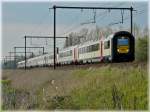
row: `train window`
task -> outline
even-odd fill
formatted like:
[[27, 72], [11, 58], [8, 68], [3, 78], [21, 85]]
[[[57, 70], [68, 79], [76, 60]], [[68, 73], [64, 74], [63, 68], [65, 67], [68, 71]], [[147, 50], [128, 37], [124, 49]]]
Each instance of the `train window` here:
[[90, 49], [90, 47], [88, 46], [85, 47], [85, 52], [83, 53], [88, 53]]
[[94, 51], [97, 51], [99, 48], [99, 44], [96, 44], [92, 45], [80, 48], [79, 50], [79, 54], [82, 54]]
[[86, 49], [85, 52], [86, 54], [89, 50], [89, 47], [87, 46], [84, 48]]
[[79, 49], [79, 54], [82, 54], [82, 48]]
[[91, 46], [88, 46], [84, 47], [84, 53], [87, 53], [91, 51]]
[[70, 51], [67, 51], [66, 54], [66, 56], [69, 56], [70, 55]]
[[92, 46], [87, 46], [89, 47], [88, 52], [91, 52], [92, 50]]
[[81, 50], [81, 54], [85, 53], [85, 47], [82, 47]]
[[94, 45], [91, 45], [91, 51], [94, 51]]
[[82, 53], [85, 53], [85, 47], [82, 48]]
[[51, 54], [50, 59], [53, 59], [53, 55], [52, 56]]
[[72, 50], [70, 50], [70, 57], [72, 54]]
[[86, 46], [85, 49], [86, 49], [85, 53], [89, 52], [89, 46]]
[[110, 47], [110, 41], [106, 41], [105, 43], [104, 41], [104, 49], [109, 49]]
[[62, 53], [59, 53], [59, 57], [62, 57]]
[[64, 52], [63, 55], [63, 57], [66, 57], [66, 52]]
[[83, 53], [87, 52], [86, 51], [86, 48], [84, 46], [83, 48]]
[[73, 55], [72, 54], [72, 50], [68, 51], [67, 51], [59, 54], [60, 57], [65, 57]]
[[81, 48], [81, 53], [82, 55], [84, 51], [83, 50], [85, 49]]
[[95, 50], [99, 50], [99, 44], [95, 44]]
[[79, 53], [82, 54], [83, 50], [83, 48], [80, 48]]
[[82, 54], [85, 53], [85, 47], [83, 47], [82, 50]]
[[96, 44], [91, 46], [92, 48], [91, 52], [92, 51], [97, 51], [99, 48], [99, 44]]
[[118, 39], [117, 42], [117, 46], [127, 46], [129, 43], [128, 39]]

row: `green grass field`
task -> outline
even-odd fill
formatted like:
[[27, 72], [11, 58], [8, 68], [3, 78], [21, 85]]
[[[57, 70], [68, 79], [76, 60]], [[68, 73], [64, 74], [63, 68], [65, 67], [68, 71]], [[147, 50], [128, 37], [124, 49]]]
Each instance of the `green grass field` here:
[[[102, 66], [98, 67], [93, 66], [86, 68], [75, 69], [65, 70], [55, 70], [57, 71], [41, 69], [40, 72], [36, 69], [31, 70], [27, 71], [29, 75], [28, 79], [24, 79], [24, 81], [20, 81], [20, 85], [23, 84], [23, 85], [19, 87], [14, 83], [17, 83], [12, 77], [13, 73], [16, 78], [22, 77], [24, 78], [28, 76], [24, 71], [18, 71], [7, 73], [5, 76], [6, 71], [3, 71], [3, 77], [6, 77], [4, 81], [2, 81], [3, 86], [2, 91], [4, 94], [2, 98], [3, 100], [3, 106], [2, 106], [4, 110], [15, 109], [22, 109], [26, 110], [30, 109], [35, 110], [51, 110], [55, 109], [88, 110], [144, 110], [148, 110], [148, 78], [147, 63], [117, 63], [112, 64], [106, 64]], [[39, 79], [36, 77], [43, 77]], [[39, 80], [38, 84], [36, 81]], [[37, 84], [34, 85], [35, 81]], [[29, 86], [28, 88], [25, 86]], [[30, 84], [32, 88], [31, 87], [30, 89]], [[18, 74], [21, 73], [21, 75]], [[11, 79], [11, 84], [10, 82]]]

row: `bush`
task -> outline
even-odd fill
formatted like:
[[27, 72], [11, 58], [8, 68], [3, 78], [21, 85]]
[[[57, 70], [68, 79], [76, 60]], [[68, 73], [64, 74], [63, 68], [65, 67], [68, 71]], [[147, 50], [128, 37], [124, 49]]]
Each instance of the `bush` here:
[[144, 36], [146, 37], [136, 39], [135, 48], [135, 57], [136, 61], [147, 61], [148, 57], [148, 36]]
[[83, 87], [74, 89], [70, 95], [72, 97], [69, 99], [69, 106], [65, 104], [68, 103], [67, 99], [66, 102], [64, 100], [62, 107], [66, 106], [65, 108], [73, 109], [77, 110], [84, 109], [88, 109], [115, 110], [122, 110], [120, 109], [127, 110], [147, 110], [148, 108], [148, 96], [147, 92], [148, 88], [147, 71], [146, 66], [138, 65], [138, 67], [137, 68], [133, 67], [126, 67], [122, 68], [114, 67], [110, 68], [111, 72], [108, 72], [108, 67], [105, 67], [101, 69], [93, 71], [93, 73], [90, 73], [86, 75], [86, 79], [88, 77], [89, 82], [84, 86]]
[[1, 81], [2, 85], [2, 110], [8, 110], [23, 109], [29, 109], [32, 105], [31, 106], [30, 101], [31, 103], [30, 98], [31, 100], [29, 92], [24, 91], [26, 90], [21, 90], [15, 89], [11, 87], [11, 80], [7, 79], [5, 80], [3, 80]]

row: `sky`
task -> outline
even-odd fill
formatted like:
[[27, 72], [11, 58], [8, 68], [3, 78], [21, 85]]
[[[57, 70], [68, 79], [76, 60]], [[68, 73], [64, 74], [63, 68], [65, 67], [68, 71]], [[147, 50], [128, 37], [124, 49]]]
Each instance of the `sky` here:
[[[38, 2], [4, 2], [3, 0], [2, 5], [2, 56], [6, 56], [9, 55], [8, 52], [13, 51], [13, 47], [18, 46], [24, 46], [24, 38], [22, 38], [26, 35], [30, 35], [49, 36], [47, 35], [53, 36], [53, 10], [48, 8], [53, 8], [53, 5], [66, 6], [94, 6], [105, 7], [103, 6], [110, 7], [131, 7], [131, 6], [136, 10], [138, 10], [133, 13], [133, 23], [135, 23], [142, 28], [148, 26], [148, 3], [146, 2], [91, 2]], [[57, 36], [67, 36], [67, 32], [74, 31], [78, 31], [78, 29], [86, 27], [87, 28], [94, 28], [96, 25], [100, 27], [105, 27], [109, 26], [110, 23], [121, 21], [121, 11], [105, 10], [96, 10], [96, 24], [92, 25], [82, 25], [81, 27], [81, 23], [86, 22], [93, 18], [93, 10], [80, 10], [70, 9], [72, 10], [64, 9], [57, 9], [56, 14]], [[48, 40], [44, 39], [28, 39], [27, 41], [28, 45], [26, 46], [45, 46], [47, 52], [51, 52], [53, 47], [53, 40], [51, 39]], [[125, 28], [129, 28], [130, 19], [130, 15], [129, 11], [124, 11], [124, 18], [127, 18], [124, 20], [124, 24], [121, 26]], [[57, 39], [57, 45], [58, 47], [62, 47], [64, 43], [65, 39]], [[16, 51], [23, 51], [23, 49], [19, 49]], [[35, 49], [31, 50], [29, 51], [38, 51]], [[117, 27], [115, 26], [110, 26], [112, 27]]]

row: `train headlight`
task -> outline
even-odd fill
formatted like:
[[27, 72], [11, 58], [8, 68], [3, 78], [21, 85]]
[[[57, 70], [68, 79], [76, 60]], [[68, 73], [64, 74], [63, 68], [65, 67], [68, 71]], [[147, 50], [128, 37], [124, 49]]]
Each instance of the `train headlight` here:
[[128, 53], [129, 51], [129, 47], [127, 46], [121, 46], [117, 48], [118, 53]]

